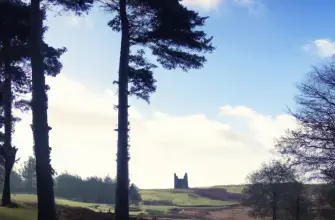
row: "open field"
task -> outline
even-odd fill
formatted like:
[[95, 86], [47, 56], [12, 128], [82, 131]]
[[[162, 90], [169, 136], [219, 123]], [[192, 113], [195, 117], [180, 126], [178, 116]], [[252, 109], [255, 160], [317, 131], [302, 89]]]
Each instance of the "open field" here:
[[226, 192], [235, 193], [243, 193], [243, 189], [244, 190], [246, 186], [244, 185], [224, 185], [220, 186], [214, 186], [210, 188], [222, 188], [226, 190], [228, 191]]
[[[131, 214], [135, 216], [156, 216], [160, 218], [178, 219], [189, 219], [194, 216], [205, 219], [227, 219], [225, 218], [218, 218], [218, 215], [228, 216], [230, 212], [239, 202], [234, 196], [242, 188], [239, 186], [226, 186], [201, 188], [183, 190], [165, 189], [156, 189], [140, 190], [143, 201], [138, 207], [130, 207]], [[107, 219], [114, 219], [110, 216], [107, 216], [110, 211], [113, 212], [113, 205], [107, 204], [85, 203], [76, 201], [72, 201], [60, 198], [56, 198], [56, 203], [58, 206], [60, 220], [79, 219], [87, 219], [84, 217], [79, 217], [80, 213], [84, 213], [92, 218], [97, 219], [108, 217]], [[36, 207], [37, 199], [36, 195], [24, 194], [13, 194], [11, 198], [21, 206], [18, 208], [6, 208], [0, 207], [0, 220], [32, 220], [36, 219], [37, 213]], [[65, 216], [72, 216], [74, 215], [78, 216], [69, 218]], [[105, 217], [101, 218], [103, 214]], [[240, 211], [244, 216], [243, 212]]]
[[0, 219], [3, 220], [33, 220], [37, 219], [37, 212], [35, 208], [23, 205], [22, 205], [18, 208], [14, 208], [0, 207]]
[[[169, 215], [161, 216], [157, 216], [161, 219], [192, 219], [215, 220], [254, 220], [247, 215], [247, 209], [243, 207], [237, 207], [227, 208], [226, 209], [222, 208], [202, 209], [204, 208], [192, 208], [185, 210], [179, 211]], [[99, 220], [113, 220], [113, 214], [109, 213], [95, 212], [89, 209], [72, 207], [58, 207], [58, 212], [59, 220], [92, 220], [90, 219]], [[22, 207], [13, 209], [0, 207], [0, 220], [33, 220], [37, 219], [37, 214], [36, 209], [28, 206], [24, 206]], [[147, 217], [139, 218], [136, 219], [153, 219], [151, 217]], [[136, 220], [135, 216], [132, 219]]]
[[[158, 190], [141, 190], [140, 193], [144, 202], [145, 203], [150, 201], [154, 204], [155, 200], [158, 204], [181, 206], [181, 207], [186, 206], [224, 206], [229, 205], [236, 204], [236, 201], [232, 201], [221, 199], [214, 199], [209, 196], [199, 194], [197, 189], [180, 190], [166, 189], [162, 189]], [[226, 193], [222, 191], [221, 194]]]

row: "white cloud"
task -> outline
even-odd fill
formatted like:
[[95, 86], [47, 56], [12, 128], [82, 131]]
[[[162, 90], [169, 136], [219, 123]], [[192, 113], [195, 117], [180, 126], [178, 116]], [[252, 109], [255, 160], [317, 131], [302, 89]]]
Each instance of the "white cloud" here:
[[312, 43], [304, 45], [303, 48], [304, 51], [312, 51], [316, 52], [319, 56], [325, 58], [325, 57], [329, 57], [335, 54], [335, 41], [331, 41], [330, 39], [316, 39], [318, 40], [314, 40]]
[[223, 0], [183, 0], [182, 3], [187, 6], [193, 7], [207, 11], [213, 10], [217, 8], [221, 2]]
[[190, 7], [196, 8], [200, 10], [207, 11], [217, 10], [219, 5], [222, 3], [231, 3], [235, 4], [235, 6], [247, 8], [250, 15], [258, 16], [262, 13], [263, 13], [265, 9], [265, 5], [262, 2], [262, 0], [182, 0], [183, 4]]
[[[273, 117], [263, 115], [245, 106], [224, 106], [219, 109], [220, 113], [216, 119], [210, 119], [203, 114], [176, 116], [163, 112], [157, 111], [149, 117], [144, 117], [136, 108], [130, 108], [131, 134], [131, 151], [130, 170], [131, 180], [143, 188], [155, 188], [172, 187], [173, 181], [173, 173], [183, 174], [185, 171], [189, 173], [190, 185], [195, 186], [242, 183], [249, 172], [257, 168], [262, 162], [271, 158], [270, 150], [273, 146], [273, 138], [281, 134], [289, 127], [293, 127], [295, 124], [291, 117], [286, 115], [280, 115]], [[87, 87], [68, 78], [62, 75], [48, 81], [52, 89], [49, 93], [49, 123], [53, 128], [50, 134], [50, 145], [52, 149], [52, 164], [59, 173], [66, 170], [83, 176], [94, 175], [104, 176], [108, 173], [114, 177], [116, 173], [116, 134], [114, 130], [117, 123], [117, 116], [113, 106], [117, 101], [111, 89], [99, 94], [93, 92]], [[30, 126], [31, 117], [27, 114], [17, 126], [14, 141], [19, 148], [19, 156], [23, 159], [32, 154], [32, 138]], [[243, 123], [225, 122], [237, 117]]]

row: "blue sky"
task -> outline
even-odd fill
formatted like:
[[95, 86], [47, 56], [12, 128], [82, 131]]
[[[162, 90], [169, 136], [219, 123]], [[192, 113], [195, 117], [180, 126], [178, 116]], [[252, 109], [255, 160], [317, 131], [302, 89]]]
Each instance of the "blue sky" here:
[[[302, 79], [305, 73], [309, 71], [311, 65], [319, 64], [335, 52], [334, 33], [335, 21], [334, 16], [335, 2], [330, 0], [318, 1], [290, 0], [184, 0], [185, 5], [193, 8], [202, 14], [210, 17], [204, 29], [208, 34], [214, 36], [213, 44], [217, 49], [207, 56], [208, 60], [203, 69], [190, 71], [186, 73], [179, 70], [168, 71], [160, 68], [155, 73], [158, 84], [157, 92], [152, 96], [150, 105], [132, 98], [134, 128], [132, 142], [135, 147], [131, 164], [131, 178], [143, 188], [171, 187], [172, 173], [189, 171], [191, 185], [207, 185], [241, 183], [248, 173], [272, 157], [273, 139], [294, 125], [294, 120], [287, 115], [286, 106], [294, 108], [293, 96], [298, 93], [293, 85]], [[65, 153], [59, 146], [69, 144], [56, 142], [70, 137], [64, 135], [64, 127], [68, 126], [68, 132], [79, 137], [75, 140], [70, 139], [72, 149], [87, 144], [88, 139], [81, 139], [85, 132], [89, 135], [90, 127], [78, 134], [78, 130], [86, 126], [84, 119], [70, 126], [64, 118], [69, 116], [69, 112], [78, 112], [74, 117], [84, 113], [84, 107], [75, 111], [60, 101], [69, 97], [60, 90], [71, 92], [75, 100], [88, 104], [95, 102], [109, 108], [104, 113], [91, 109], [92, 117], [103, 117], [106, 113], [106, 121], [111, 120], [108, 128], [111, 133], [116, 123], [112, 107], [116, 99], [113, 95], [115, 88], [112, 83], [117, 76], [120, 37], [106, 25], [110, 18], [108, 14], [96, 8], [87, 16], [80, 18], [67, 14], [55, 17], [50, 13], [48, 19], [49, 30], [46, 35], [46, 41], [53, 46], [66, 46], [69, 50], [62, 58], [64, 68], [60, 78], [53, 79], [54, 86], [49, 96], [54, 97], [55, 103], [51, 102], [50, 124], [55, 128], [55, 137], [50, 140], [56, 151], [53, 155], [56, 170], [66, 170], [84, 175], [102, 175], [106, 173], [115, 176], [115, 160], [109, 161], [107, 155], [115, 154], [115, 135], [95, 136], [101, 141], [102, 148], [95, 147], [105, 153], [108, 166], [102, 171], [97, 168], [83, 168], [86, 159], [98, 150], [90, 151], [88, 147], [76, 164], [63, 162]], [[28, 123], [31, 119], [27, 115], [27, 122], [22, 122], [17, 133], [28, 131]], [[191, 164], [200, 159], [204, 165], [198, 164], [199, 168]], [[72, 84], [77, 86], [81, 92], [70, 90]], [[217, 177], [216, 173], [221, 171], [229, 176]], [[28, 155], [30, 151], [23, 149], [21, 155]], [[154, 168], [146, 160], [156, 161]], [[138, 175], [141, 170], [146, 170], [146, 175]], [[17, 136], [17, 144], [25, 141]], [[239, 167], [231, 171], [228, 166]], [[97, 129], [103, 124], [95, 124]], [[250, 163], [249, 166], [241, 166], [245, 163]]]
[[[334, 25], [332, 14], [335, 4], [330, 1], [323, 1], [321, 5], [314, 1], [276, 1], [272, 0], [254, 2], [263, 6], [253, 12], [254, 5], [250, 7], [239, 5], [233, 1], [223, 1], [210, 11], [203, 10], [198, 6], [202, 14], [210, 16], [205, 29], [208, 34], [214, 36], [213, 44], [218, 48], [213, 54], [208, 55], [208, 60], [203, 69], [185, 73], [179, 70], [167, 71], [160, 69], [155, 72], [158, 80], [158, 91], [153, 96], [151, 106], [166, 109], [176, 114], [197, 113], [197, 110], [206, 112], [211, 115], [216, 114], [212, 109], [225, 103], [235, 105], [247, 105], [262, 113], [269, 114], [277, 114], [285, 111], [285, 105], [293, 106], [292, 98], [295, 93], [294, 83], [300, 80], [303, 74], [307, 72], [311, 64], [315, 64], [320, 61], [319, 57], [312, 53], [302, 50], [302, 46], [321, 38], [331, 38]], [[116, 77], [119, 47], [119, 36], [106, 26], [109, 17], [107, 13], [103, 13], [96, 9], [88, 18], [94, 27], [90, 27], [83, 19], [73, 26], [65, 24], [66, 20], [58, 18], [54, 19], [50, 18], [50, 28], [46, 39], [53, 45], [65, 45], [70, 51], [62, 58], [67, 69], [76, 69], [72, 76], [76, 79], [88, 82], [98, 89], [108, 87]], [[140, 106], [145, 105], [137, 102]], [[183, 105], [186, 101], [188, 105]]]

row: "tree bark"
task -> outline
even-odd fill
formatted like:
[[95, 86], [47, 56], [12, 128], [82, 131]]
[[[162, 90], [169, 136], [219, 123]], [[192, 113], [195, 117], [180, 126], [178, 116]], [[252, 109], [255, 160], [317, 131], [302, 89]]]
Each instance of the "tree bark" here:
[[11, 145], [12, 135], [12, 97], [11, 82], [10, 59], [10, 44], [9, 40], [4, 42], [4, 52], [5, 56], [4, 63], [4, 77], [5, 75], [3, 90], [4, 112], [4, 128], [5, 132], [4, 137], [4, 146], [3, 155], [5, 162], [5, 182], [3, 190], [2, 201], [2, 206], [10, 205], [11, 201], [10, 182], [10, 174], [15, 161], [16, 154], [15, 149], [12, 149], [12, 143]]
[[10, 177], [11, 169], [9, 169], [5, 168], [5, 174], [4, 185], [2, 197], [2, 204], [0, 205], [5, 206], [7, 206], [11, 204], [11, 200], [10, 185]]
[[126, 0], [120, 0], [120, 8], [121, 30], [121, 46], [119, 66], [119, 91], [118, 114], [118, 135], [117, 158], [117, 176], [116, 195], [115, 214], [116, 220], [129, 220], [129, 174], [128, 162], [129, 158], [128, 151], [128, 77], [129, 55], [130, 51], [129, 32], [129, 22], [127, 17], [126, 6]]
[[277, 218], [277, 196], [276, 192], [273, 192], [273, 196], [272, 207], [272, 220], [276, 220]]
[[295, 212], [296, 217], [295, 215], [295, 220], [300, 220], [300, 195], [298, 195], [296, 199], [296, 214]]
[[31, 0], [31, 33], [30, 46], [31, 54], [32, 76], [32, 107], [33, 123], [32, 127], [33, 133], [35, 154], [36, 158], [37, 198], [38, 196], [38, 220], [56, 220], [56, 213], [54, 196], [53, 183], [50, 160], [49, 135], [49, 128], [47, 120], [47, 98], [45, 80], [43, 65], [43, 59], [41, 51], [42, 39], [42, 16], [40, 8], [40, 0]]

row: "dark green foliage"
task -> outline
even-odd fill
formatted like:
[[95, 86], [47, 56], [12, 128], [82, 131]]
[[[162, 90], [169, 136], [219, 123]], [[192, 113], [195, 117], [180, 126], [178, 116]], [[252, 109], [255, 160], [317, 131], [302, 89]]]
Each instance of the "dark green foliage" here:
[[139, 50], [138, 49], [137, 54], [129, 56], [130, 66], [129, 64], [128, 74], [130, 85], [131, 85], [129, 93], [148, 102], [149, 102], [150, 98], [150, 94], [156, 91], [156, 81], [153, 76], [153, 71], [151, 70], [157, 67], [155, 65], [150, 63], [144, 58], [144, 54], [145, 54], [144, 50]]
[[[29, 44], [32, 72], [32, 99], [31, 103], [33, 119], [32, 130], [33, 130], [34, 148], [36, 159], [37, 195], [38, 193], [38, 220], [56, 220], [56, 212], [55, 207], [52, 174], [53, 170], [51, 166], [49, 139], [49, 132], [50, 128], [48, 124], [47, 108], [47, 96], [46, 91], [48, 87], [45, 82], [45, 77], [43, 73], [46, 71], [48, 72], [43, 64], [44, 59], [43, 48], [43, 28], [43, 16], [40, 16], [41, 8], [41, 0], [31, 0], [30, 5], [30, 33]], [[91, 8], [93, 1], [91, 0], [50, 0], [43, 2], [50, 7], [50, 5], [61, 6], [66, 10], [70, 10], [75, 12], [78, 14]], [[60, 64], [57, 69], [60, 69]]]
[[31, 193], [36, 193], [36, 161], [34, 157], [30, 156], [27, 161], [24, 162], [23, 167], [21, 171], [21, 173], [23, 180], [24, 187], [26, 192]]
[[[31, 103], [33, 119], [32, 130], [33, 130], [34, 146], [36, 161], [37, 192], [38, 196], [38, 220], [56, 220], [56, 214], [54, 196], [52, 174], [53, 170], [51, 166], [49, 139], [49, 130], [51, 129], [48, 124], [47, 108], [48, 104], [46, 91], [48, 87], [45, 82], [45, 77], [44, 75], [45, 67], [42, 62], [45, 61], [43, 51], [43, 28], [43, 18], [40, 14], [41, 10], [41, 0], [31, 0], [30, 5], [30, 36], [29, 43], [32, 71], [32, 99]], [[61, 6], [66, 10], [72, 10], [78, 14], [91, 8], [93, 1], [91, 0], [50, 0], [45, 2], [49, 7], [48, 3], [57, 6]]]
[[249, 196], [244, 199], [243, 204], [251, 208], [250, 215], [254, 217], [264, 218], [268, 217], [272, 217], [273, 220], [278, 219], [283, 215], [283, 207], [280, 207], [280, 204], [283, 203], [283, 192], [287, 191], [291, 187], [296, 187], [300, 186], [299, 183], [296, 183], [296, 177], [294, 171], [287, 166], [277, 161], [273, 161], [268, 164], [263, 164], [261, 168], [253, 173], [247, 177], [249, 184], [245, 190], [245, 193]]
[[139, 190], [136, 186], [135, 184], [131, 184], [129, 190], [129, 196], [130, 204], [133, 204], [138, 205], [142, 200], [141, 196], [139, 192]]
[[[10, 175], [11, 182], [10, 183], [10, 187], [12, 192], [15, 193], [21, 193], [25, 192], [25, 191], [22, 178], [20, 174], [17, 170], [13, 169]], [[3, 188], [4, 178], [4, 168], [1, 168], [1, 165], [0, 168], [0, 187]]]
[[92, 8], [95, 1], [96, 0], [49, 0], [47, 1], [55, 6], [59, 6], [63, 9], [67, 11], [71, 11], [76, 13], [77, 15], [81, 15], [82, 13], [86, 13]]
[[115, 182], [108, 175], [104, 178], [94, 177], [89, 177], [84, 179], [79, 176], [73, 175], [66, 173], [59, 175], [55, 180], [55, 195], [59, 197], [82, 202], [96, 203], [109, 204], [115, 204]]
[[[67, 173], [63, 173], [56, 177], [54, 186], [55, 196], [67, 199], [81, 202], [92, 203], [111, 204], [115, 204], [115, 195], [116, 183], [113, 179], [108, 176], [102, 178], [94, 176], [93, 177], [83, 178], [77, 175]], [[30, 186], [31, 181], [30, 180], [31, 176], [35, 176], [34, 170], [32, 167], [34, 162], [34, 158], [30, 157], [24, 164], [23, 168], [18, 171], [14, 169], [11, 174], [11, 188], [13, 193], [36, 193], [35, 179], [32, 181], [33, 187]], [[131, 201], [137, 204], [142, 200], [139, 194], [139, 190], [134, 184], [132, 189], [131, 187], [130, 190]], [[0, 165], [0, 187], [3, 187], [3, 183], [4, 175]]]
[[[145, 59], [145, 51], [141, 48], [148, 48], [157, 59], [157, 62], [167, 69], [173, 69], [180, 68], [184, 70], [201, 68], [206, 60], [202, 53], [205, 52], [210, 52], [215, 49], [211, 44], [212, 37], [207, 37], [205, 32], [197, 29], [204, 26], [207, 17], [202, 17], [197, 13], [181, 5], [179, 1], [175, 0], [165, 0], [159, 1], [149, 0], [141, 1], [137, 0], [127, 1], [127, 8], [129, 24], [130, 40], [130, 46], [136, 46], [136, 52], [134, 55], [130, 54], [129, 60], [130, 70], [128, 75], [130, 84], [130, 94], [147, 101], [149, 100], [149, 95], [156, 91], [155, 82], [152, 69], [158, 67]], [[118, 1], [110, 0], [106, 0], [103, 6], [106, 10], [114, 13], [119, 12], [119, 5]], [[107, 24], [115, 31], [121, 31], [121, 21], [120, 16], [116, 16]]]
[[[5, 162], [5, 185], [3, 195], [3, 205], [10, 204], [10, 172], [15, 162], [17, 149], [11, 145], [11, 134], [14, 132], [13, 125], [19, 119], [12, 116], [12, 106], [24, 111], [30, 110], [30, 101], [22, 99], [22, 95], [30, 93], [32, 88], [31, 81], [32, 79], [31, 72], [29, 42], [30, 26], [30, 10], [28, 5], [20, 1], [5, 1], [0, 4], [0, 80], [2, 82], [0, 86], [1, 90], [3, 109], [1, 116], [3, 122], [5, 126], [5, 142], [0, 152]], [[43, 62], [43, 70], [45, 74], [55, 76], [60, 72], [62, 66], [58, 59], [66, 50], [65, 48], [59, 49], [55, 49], [42, 42]], [[45, 10], [39, 12], [45, 20]], [[47, 30], [44, 27], [42, 34]]]
[[[0, 35], [0, 45], [1, 43], [0, 58], [1, 90], [1, 94], [3, 97], [2, 102], [4, 122], [4, 141], [3, 145], [0, 149], [0, 154], [4, 160], [4, 183], [2, 195], [2, 206], [7, 206], [11, 204], [10, 180], [11, 172], [15, 162], [17, 150], [12, 144], [13, 121], [12, 110], [13, 93], [12, 88], [12, 79], [14, 73], [19, 74], [20, 72], [20, 68], [15, 68], [15, 62], [19, 62], [23, 59], [20, 55], [26, 56], [25, 50], [20, 50], [24, 47], [20, 47], [24, 40], [23, 36], [28, 32], [29, 34], [29, 29], [25, 28], [20, 30], [25, 13], [24, 9], [24, 5], [10, 2], [11, 1], [0, 3], [1, 17], [0, 30], [5, 33]], [[13, 29], [18, 32], [13, 32], [11, 27], [15, 27]], [[15, 78], [20, 80], [20, 77]]]
[[[146, 60], [144, 50], [147, 49], [155, 56], [157, 61], [163, 68], [170, 69], [180, 68], [184, 70], [201, 68], [206, 60], [202, 53], [212, 51], [211, 38], [207, 38], [205, 33], [200, 29], [204, 24], [206, 18], [199, 16], [196, 12], [189, 10], [180, 4], [179, 0], [162, 0], [158, 1], [154, 0], [102, 0], [104, 9], [112, 13], [115, 17], [107, 24], [115, 31], [121, 32], [121, 45], [118, 82], [119, 87], [118, 120], [117, 182], [116, 201], [116, 220], [129, 219], [128, 196], [129, 177], [128, 164], [129, 157], [128, 148], [128, 93], [149, 102], [150, 94], [156, 91], [155, 81], [153, 74], [153, 70], [157, 66]], [[135, 45], [137, 53], [134, 56], [132, 49]], [[130, 83], [130, 91], [127, 85]]]

